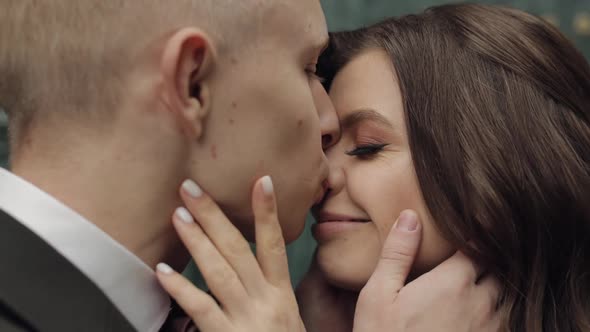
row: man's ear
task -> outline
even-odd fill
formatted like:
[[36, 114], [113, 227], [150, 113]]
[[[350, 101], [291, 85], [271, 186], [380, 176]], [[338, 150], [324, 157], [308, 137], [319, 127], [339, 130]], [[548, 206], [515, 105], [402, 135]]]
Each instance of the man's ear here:
[[203, 134], [203, 120], [210, 110], [211, 104], [209, 87], [207, 79], [217, 63], [216, 53], [210, 40], [204, 32], [195, 28], [184, 28], [175, 32], [166, 42], [161, 59], [161, 69], [164, 75], [165, 93], [166, 102], [175, 114], [186, 133], [192, 139], [198, 139]]

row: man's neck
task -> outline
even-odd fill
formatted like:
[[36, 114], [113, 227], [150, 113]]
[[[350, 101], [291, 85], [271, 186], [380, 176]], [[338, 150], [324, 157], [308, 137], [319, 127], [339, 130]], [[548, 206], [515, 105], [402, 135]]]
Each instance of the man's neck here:
[[[53, 156], [49, 160], [38, 153], [21, 154], [20, 158], [14, 162], [12, 171], [58, 199], [93, 223], [153, 268], [158, 262], [165, 261], [177, 269], [183, 269], [188, 260], [188, 256], [173, 228], [171, 218], [174, 209], [181, 204], [177, 189], [183, 180], [182, 173], [172, 167], [175, 161], [172, 156], [154, 156], [151, 163], [131, 158], [124, 158], [106, 147], [99, 152], [91, 154], [86, 151], [68, 151], [68, 155]], [[33, 155], [37, 158], [26, 158]]]

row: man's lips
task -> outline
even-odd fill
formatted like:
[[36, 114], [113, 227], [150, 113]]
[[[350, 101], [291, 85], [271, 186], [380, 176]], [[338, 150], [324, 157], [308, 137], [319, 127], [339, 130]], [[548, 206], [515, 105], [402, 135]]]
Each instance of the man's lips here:
[[320, 189], [319, 189], [314, 201], [314, 205], [318, 205], [322, 203], [325, 197], [328, 190], [328, 184], [327, 180], [324, 180]]
[[315, 205], [319, 205], [323, 200], [325, 195], [325, 191], [323, 188], [317, 191], [319, 192], [317, 193], [313, 204]]

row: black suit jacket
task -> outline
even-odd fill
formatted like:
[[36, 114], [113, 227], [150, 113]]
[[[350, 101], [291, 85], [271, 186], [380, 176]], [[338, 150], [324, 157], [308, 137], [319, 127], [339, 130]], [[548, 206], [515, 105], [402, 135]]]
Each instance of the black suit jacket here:
[[136, 331], [126, 319], [98, 287], [72, 264], [44, 241], [2, 210], [0, 210], [0, 332], [20, 331], [75, 332], [104, 332], [108, 331], [119, 332]]

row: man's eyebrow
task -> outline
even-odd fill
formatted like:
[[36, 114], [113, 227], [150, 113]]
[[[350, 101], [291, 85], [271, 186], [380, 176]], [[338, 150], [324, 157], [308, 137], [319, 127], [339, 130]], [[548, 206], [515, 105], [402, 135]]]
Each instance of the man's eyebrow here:
[[377, 123], [388, 127], [393, 128], [393, 126], [390, 121], [381, 114], [375, 110], [371, 109], [360, 109], [352, 112], [347, 115], [342, 119], [341, 124], [341, 128], [344, 130], [353, 128], [357, 126], [361, 123], [367, 121], [377, 122]]

